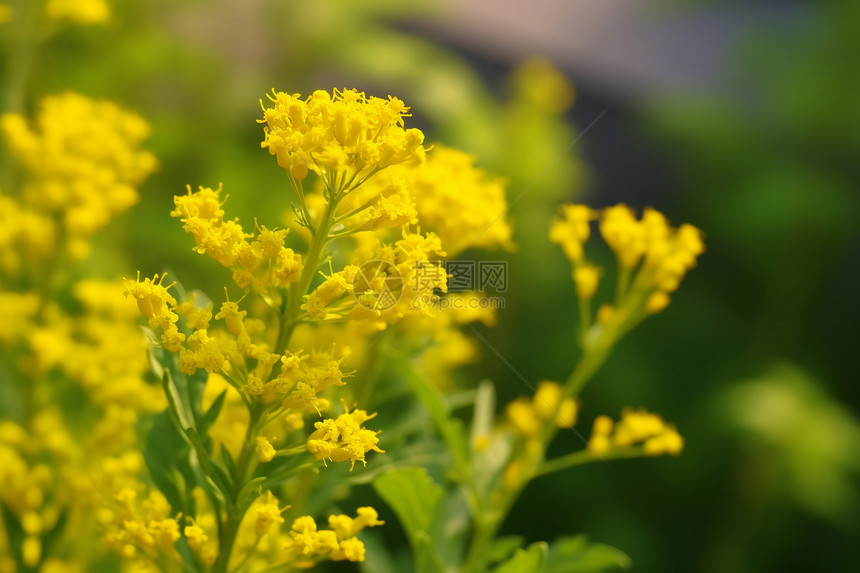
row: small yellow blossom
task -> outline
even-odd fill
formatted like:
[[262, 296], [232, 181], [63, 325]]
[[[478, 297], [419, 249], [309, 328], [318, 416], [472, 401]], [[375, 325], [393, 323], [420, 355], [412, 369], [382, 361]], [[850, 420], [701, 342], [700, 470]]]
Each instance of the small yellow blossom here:
[[[58, 218], [65, 232], [70, 255], [82, 259], [89, 251], [88, 239], [114, 216], [126, 210], [138, 201], [137, 187], [157, 168], [157, 161], [151, 153], [139, 149], [150, 128], [143, 119], [120, 108], [111, 102], [92, 100], [72, 92], [60, 95], [47, 96], [39, 103], [38, 114], [32, 122], [19, 114], [6, 114], [0, 117], [0, 127], [10, 153], [26, 167], [29, 177], [24, 186], [22, 197], [23, 204], [41, 214]], [[62, 2], [71, 5], [87, 5], [93, 2]]]
[[308, 450], [320, 460], [341, 461], [351, 460], [353, 468], [356, 461], [360, 461], [366, 465], [365, 456], [369, 451], [384, 452], [377, 445], [379, 440], [377, 436], [380, 432], [363, 428], [362, 424], [377, 414], [369, 415], [363, 410], [355, 410], [351, 412], [347, 411], [334, 419], [325, 419], [314, 424], [316, 429], [309, 437], [307, 443]]
[[300, 95], [274, 91], [268, 98], [272, 107], [266, 107], [261, 100], [263, 119], [259, 121], [267, 125], [262, 147], [277, 156], [278, 164], [297, 180], [304, 179], [310, 170], [316, 172], [334, 192], [349, 192], [349, 185], [335, 182], [338, 173], [346, 174], [342, 181], [352, 180], [356, 184], [380, 169], [413, 160], [422, 161], [424, 157], [423, 134], [418, 129], [404, 129], [404, 118], [409, 116], [409, 108], [398, 98], [380, 99], [351, 89], [328, 91], [318, 90], [304, 100]]
[[588, 300], [592, 298], [596, 292], [600, 276], [600, 270], [595, 266], [588, 264], [584, 264], [574, 269], [574, 279], [577, 290], [577, 294], [580, 298]]
[[257, 503], [254, 510], [256, 518], [255, 525], [255, 532], [258, 537], [266, 533], [272, 524], [277, 523], [284, 523], [284, 519], [281, 514], [287, 508], [281, 509], [278, 501], [271, 491], [266, 491], [265, 499], [261, 498]]
[[172, 352], [178, 352], [185, 337], [178, 329], [176, 323], [179, 317], [173, 310], [176, 306], [176, 301], [167, 291], [174, 283], [165, 287], [162, 283], [166, 275], [154, 275], [152, 279], [146, 278], [141, 283], [139, 272], [136, 280], [124, 279], [125, 295], [134, 298], [142, 315], [148, 319], [150, 326], [162, 330], [161, 341], [165, 348]]
[[590, 237], [590, 221], [594, 220], [597, 215], [595, 211], [583, 205], [563, 205], [562, 210], [562, 218], [554, 221], [550, 229], [550, 240], [562, 246], [564, 253], [571, 262], [578, 263], [583, 260], [583, 245]]
[[354, 519], [346, 515], [329, 515], [329, 529], [320, 529], [314, 519], [310, 516], [301, 516], [293, 522], [290, 533], [291, 540], [287, 546], [287, 551], [297, 558], [327, 557], [335, 561], [341, 561], [346, 560], [354, 562], [364, 561], [365, 549], [364, 544], [355, 536], [366, 527], [382, 526], [384, 522], [379, 520], [376, 510], [371, 507], [362, 507], [357, 510], [357, 515]]
[[276, 451], [270, 442], [265, 437], [256, 437], [257, 445], [257, 452], [259, 456], [259, 460], [264, 463], [269, 462], [275, 457]]
[[645, 455], [654, 456], [666, 454], [679, 455], [683, 447], [683, 439], [673, 425], [668, 424], [658, 415], [642, 410], [625, 409], [619, 422], [615, 423], [607, 416], [600, 416], [595, 419], [589, 444], [589, 450], [598, 455], [606, 454], [614, 448], [623, 448], [642, 444]]
[[518, 434], [528, 438], [538, 436], [547, 421], [552, 420], [557, 427], [572, 427], [576, 421], [577, 409], [574, 400], [567, 398], [562, 401], [563, 389], [557, 382], [543, 381], [538, 384], [535, 394], [531, 400], [521, 397], [507, 405], [506, 411], [508, 419]]

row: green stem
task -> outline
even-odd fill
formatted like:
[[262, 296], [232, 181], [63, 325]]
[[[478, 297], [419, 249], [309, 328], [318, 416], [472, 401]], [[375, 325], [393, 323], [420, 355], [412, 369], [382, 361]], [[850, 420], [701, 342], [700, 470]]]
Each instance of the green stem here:
[[614, 448], [602, 455], [598, 455], [587, 449], [579, 451], [556, 458], [540, 465], [534, 477], [538, 477], [580, 465], [597, 461], [605, 461], [611, 459], [622, 459], [640, 457], [644, 455], [642, 447], [629, 447], [627, 448]]
[[238, 508], [239, 495], [247, 482], [253, 469], [252, 463], [255, 447], [253, 438], [261, 415], [259, 402], [249, 409], [250, 417], [242, 450], [236, 465], [236, 476], [233, 494], [233, 503], [227, 505], [227, 515], [219, 542], [219, 552], [215, 562], [212, 567], [212, 573], [227, 573], [238, 531], [246, 511]]
[[281, 320], [282, 326], [274, 353], [281, 354], [286, 350], [300, 314], [303, 300], [317, 272], [322, 252], [329, 240], [329, 232], [337, 206], [336, 200], [331, 199], [326, 207], [321, 220], [312, 237], [308, 252], [303, 261], [303, 269], [302, 274], [298, 282], [292, 284], [289, 291], [289, 298], [286, 311]]

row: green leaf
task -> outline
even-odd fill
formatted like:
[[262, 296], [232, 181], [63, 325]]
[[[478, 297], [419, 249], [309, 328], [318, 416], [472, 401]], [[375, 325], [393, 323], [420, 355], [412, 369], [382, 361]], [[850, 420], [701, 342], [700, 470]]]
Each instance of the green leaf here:
[[479, 436], [489, 436], [493, 429], [493, 425], [495, 417], [495, 403], [496, 401], [494, 385], [489, 381], [485, 380], [480, 383], [478, 388], [474, 404], [474, 413], [471, 431], [471, 438], [473, 443]]
[[262, 485], [266, 478], [264, 475], [250, 480], [242, 489], [237, 497], [236, 509], [239, 515], [243, 515], [255, 500], [259, 498], [262, 492]]
[[518, 549], [511, 558], [493, 570], [493, 573], [542, 573], [546, 570], [548, 551], [548, 546], [546, 542], [537, 542], [532, 544], [526, 549]]
[[632, 560], [623, 552], [608, 545], [597, 543], [590, 543], [586, 534], [572, 537], [562, 537], [553, 542], [550, 548], [548, 565], [545, 573], [599, 573], [605, 571], [631, 568]]
[[451, 417], [450, 410], [442, 393], [427, 380], [418, 374], [410, 360], [403, 357], [397, 357], [392, 360], [395, 369], [404, 379], [416, 394], [428, 412], [436, 427], [452, 454], [458, 470], [465, 475], [469, 467], [469, 456], [463, 423], [458, 419]]
[[200, 426], [201, 432], [206, 432], [216, 420], [224, 404], [228, 392], [226, 389], [221, 392], [204, 415], [200, 422]]
[[525, 540], [522, 536], [514, 535], [497, 537], [493, 542], [488, 551], [488, 563], [497, 563], [510, 557], [512, 553], [523, 546]]
[[189, 513], [185, 493], [188, 487], [186, 477], [191, 478], [193, 483], [193, 473], [187, 463], [190, 448], [189, 444], [179, 432], [167, 411], [152, 416], [152, 425], [148, 433], [144, 444], [143, 455], [151, 476], [155, 484], [164, 495], [174, 510], [178, 512]]
[[394, 471], [381, 475], [374, 480], [373, 487], [378, 494], [396, 514], [407, 535], [414, 544], [419, 538], [427, 536], [439, 503], [443, 495], [443, 489], [431, 479], [424, 468], [413, 467]]
[[386, 548], [381, 533], [375, 530], [365, 529], [359, 534], [361, 541], [365, 544], [366, 553], [364, 561], [358, 563], [359, 570], [365, 573], [399, 573], [410, 570], [410, 565], [406, 551], [397, 552], [393, 552]]
[[220, 451], [224, 466], [227, 472], [231, 479], [231, 481], [236, 479], [236, 466], [235, 461], [232, 455], [226, 447], [222, 445], [219, 450]]

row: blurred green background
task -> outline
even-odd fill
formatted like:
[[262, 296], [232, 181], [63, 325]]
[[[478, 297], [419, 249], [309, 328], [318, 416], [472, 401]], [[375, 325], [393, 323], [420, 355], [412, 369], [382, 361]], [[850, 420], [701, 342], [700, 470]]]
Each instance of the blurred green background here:
[[[705, 231], [708, 250], [668, 307], [624, 340], [583, 396], [581, 431], [600, 413], [618, 414], [622, 406], [646, 407], [675, 422], [688, 442], [681, 458], [611, 462], [540, 479], [526, 491], [504, 529], [533, 541], [582, 532], [629, 553], [636, 571], [687, 572], [860, 571], [860, 450], [858, 341], [860, 136], [860, 4], [856, 0], [709, 2], [692, 8], [677, 2], [457, 2], [218, 0], [126, 0], [115, 2], [116, 17], [109, 27], [69, 28], [53, 38], [37, 63], [32, 95], [67, 89], [116, 100], [148, 117], [161, 169], [144, 186], [142, 202], [107, 229], [82, 274], [148, 273], [172, 267], [188, 285], [221, 284], [223, 277], [198, 257], [168, 210], [185, 185], [224, 185], [233, 215], [281, 226], [288, 211], [288, 183], [272, 158], [261, 148], [258, 99], [271, 89], [302, 93], [345, 85], [405, 100], [429, 138], [475, 153], [481, 165], [507, 178], [517, 249], [514, 253], [468, 253], [460, 256], [509, 261], [509, 287], [498, 327], [480, 333], [520, 374], [514, 374], [490, 349], [460, 377], [467, 386], [489, 377], [505, 399], [529, 392], [520, 380], [565, 379], [575, 359], [575, 299], [567, 261], [545, 235], [558, 203], [574, 200], [600, 207], [620, 202], [662, 209], [674, 223], [691, 222]], [[556, 84], [541, 85], [546, 73], [516, 67], [532, 55], [550, 59], [575, 85], [577, 99], [569, 111]], [[582, 447], [572, 431], [554, 444], [559, 452]], [[594, 258], [608, 263], [608, 253], [598, 247]]]

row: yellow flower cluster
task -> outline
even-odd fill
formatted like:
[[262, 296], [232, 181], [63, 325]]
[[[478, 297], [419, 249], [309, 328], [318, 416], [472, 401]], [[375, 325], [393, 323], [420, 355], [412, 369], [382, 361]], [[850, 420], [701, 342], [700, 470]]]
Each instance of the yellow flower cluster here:
[[20, 426], [10, 421], [0, 421], [0, 502], [11, 514], [17, 517], [25, 535], [21, 549], [24, 562], [29, 567], [37, 567], [42, 557], [42, 534], [53, 529], [60, 513], [47, 502], [45, 492], [54, 488], [56, 478], [55, 471], [46, 463], [29, 463], [27, 457], [43, 455], [68, 443], [67, 435], [61, 428], [52, 445], [45, 442], [45, 431], [58, 428], [55, 414], [46, 412], [34, 420], [34, 433], [29, 433]]
[[445, 255], [439, 237], [432, 233], [421, 234], [403, 227], [402, 238], [391, 245], [382, 244], [375, 235], [369, 236], [372, 246], [366, 249], [360, 248], [355, 252], [355, 260], [341, 271], [333, 273], [308, 295], [307, 300], [301, 308], [314, 320], [338, 319], [345, 317], [355, 320], [369, 319], [391, 324], [416, 311], [430, 312], [432, 308], [420, 306], [416, 302], [433, 295], [435, 290], [447, 292], [447, 276], [442, 265], [430, 259]]
[[475, 166], [475, 157], [458, 150], [437, 145], [427, 155], [427, 163], [414, 167], [403, 166], [393, 169], [392, 176], [401, 177], [409, 193], [414, 199], [419, 225], [438, 234], [446, 250], [453, 255], [467, 248], [477, 248], [510, 247], [512, 230], [505, 216], [508, 209], [503, 180], [492, 177], [484, 170]]
[[117, 282], [86, 280], [73, 285], [72, 292], [85, 311], [79, 315], [67, 315], [54, 305], [49, 305], [43, 314], [42, 323], [31, 327], [26, 336], [34, 361], [33, 367], [40, 374], [56, 368], [87, 390], [93, 402], [101, 406], [122, 405], [138, 411], [159, 411], [166, 403], [160, 386], [145, 381], [150, 366], [147, 357], [146, 340], [135, 323], [136, 310], [133, 304], [123, 298]]
[[22, 339], [34, 328], [33, 320], [40, 308], [40, 299], [35, 293], [29, 292], [21, 293], [0, 291], [0, 343], [10, 346]]
[[139, 501], [135, 489], [124, 488], [115, 495], [113, 507], [103, 510], [100, 517], [107, 529], [106, 540], [124, 557], [132, 557], [139, 551], [154, 557], [163, 553], [171, 554], [174, 550], [174, 544], [181, 536], [178, 520], [170, 517], [170, 505], [159, 491], [151, 491], [145, 499]]
[[[566, 256], [574, 265], [573, 275], [579, 298], [589, 301], [596, 293], [601, 271], [585, 259], [583, 246], [590, 236], [590, 222], [599, 218], [599, 230], [604, 240], [616, 254], [620, 268], [618, 305], [623, 305], [622, 296], [630, 291], [630, 307], [623, 310], [629, 315], [643, 308], [648, 313], [660, 312], [669, 304], [669, 294], [677, 289], [685, 274], [695, 266], [697, 257], [705, 251], [700, 230], [688, 223], [676, 228], [671, 227], [665, 217], [655, 210], [646, 207], [641, 219], [637, 219], [633, 211], [625, 205], [618, 205], [604, 209], [600, 213], [582, 205], [564, 205], [562, 209], [562, 217], [554, 222], [550, 231], [550, 240], [561, 245]], [[598, 318], [609, 319], [615, 309], [606, 307]]]
[[216, 190], [202, 186], [194, 193], [189, 186], [187, 195], [174, 197], [175, 207], [170, 216], [180, 218], [184, 225], [184, 229], [193, 236], [196, 244], [195, 251], [207, 255], [224, 266], [233, 270], [233, 279], [239, 287], [244, 289], [251, 286], [260, 293], [272, 287], [284, 287], [299, 280], [303, 268], [300, 255], [284, 246], [287, 230], [270, 230], [263, 226], [258, 227], [256, 234], [246, 234], [237, 220], [224, 220], [223, 203], [220, 199], [221, 187]]
[[290, 533], [291, 540], [287, 543], [287, 551], [295, 560], [307, 561], [316, 557], [324, 557], [336, 561], [348, 560], [354, 562], [364, 561], [365, 553], [364, 543], [355, 536], [364, 528], [383, 525], [384, 521], [379, 520], [376, 510], [371, 507], [359, 507], [355, 519], [345, 515], [330, 515], [328, 521], [329, 529], [319, 529], [314, 519], [310, 516], [299, 517], [293, 522]]
[[137, 280], [123, 279], [125, 287], [124, 294], [131, 297], [136, 301], [140, 314], [147, 318], [149, 325], [154, 329], [160, 329], [162, 333], [160, 339], [163, 346], [171, 352], [179, 352], [182, 343], [185, 339], [185, 335], [180, 333], [176, 323], [179, 317], [174, 310], [177, 304], [176, 300], [166, 291], [173, 283], [164, 287], [162, 283], [167, 274], [154, 275], [152, 279], [146, 278], [142, 283], [138, 272]]
[[[113, 216], [124, 211], [138, 201], [137, 187], [156, 169], [157, 161], [151, 153], [140, 149], [141, 142], [148, 136], [149, 128], [145, 121], [136, 115], [123, 110], [111, 102], [92, 100], [76, 93], [48, 96], [41, 101], [38, 114], [31, 125], [23, 115], [7, 114], [0, 117], [0, 128], [10, 151], [28, 170], [30, 177], [21, 197], [21, 210], [31, 210], [48, 217], [58, 217], [71, 254], [77, 258], [85, 257], [89, 250], [88, 239], [96, 231], [106, 225]], [[49, 232], [49, 236], [56, 236], [58, 232]]]
[[645, 209], [641, 219], [637, 221], [632, 210], [622, 204], [604, 210], [600, 223], [600, 231], [606, 242], [615, 252], [623, 268], [632, 269], [641, 263], [641, 270], [634, 281], [640, 288], [657, 290], [648, 301], [649, 310], [653, 312], [661, 310], [668, 302], [668, 294], [677, 289], [685, 273], [695, 266], [696, 258], [705, 251], [700, 230], [689, 224], [684, 224], [675, 230], [661, 213], [649, 208]]
[[405, 164], [389, 168], [385, 174], [372, 177], [342, 200], [337, 211], [338, 220], [351, 222], [347, 228], [349, 232], [383, 229], [417, 223], [420, 227], [432, 231], [439, 236], [448, 254], [456, 254], [469, 247], [479, 248], [510, 247], [512, 231], [506, 216], [508, 208], [503, 180], [492, 177], [484, 170], [476, 167], [474, 157], [458, 150], [437, 145], [427, 152], [426, 162], [417, 165]]
[[52, 217], [26, 205], [11, 197], [0, 194], [0, 272], [14, 276], [35, 259], [40, 260], [46, 259], [55, 252], [57, 244], [57, 231]]
[[104, 0], [48, 0], [45, 9], [45, 14], [49, 19], [58, 20], [68, 20], [80, 24], [102, 24], [108, 22], [111, 16], [110, 5]]
[[506, 412], [508, 420], [517, 433], [526, 438], [538, 437], [545, 427], [546, 422], [551, 421], [558, 427], [571, 427], [576, 423], [577, 409], [576, 403], [570, 398], [562, 400], [563, 390], [562, 386], [556, 382], [544, 381], [539, 383], [532, 399], [521, 397], [507, 405]]
[[588, 444], [589, 450], [595, 454], [602, 455], [613, 449], [634, 446], [641, 444], [643, 453], [652, 456], [656, 456], [666, 454], [679, 455], [683, 447], [683, 439], [673, 426], [664, 422], [662, 418], [655, 414], [640, 410], [624, 409], [621, 419], [616, 425], [609, 416], [600, 416], [595, 419], [590, 440]]
[[278, 164], [297, 180], [303, 180], [311, 170], [320, 176], [335, 193], [348, 191], [353, 183], [358, 183], [380, 169], [412, 160], [424, 160], [423, 133], [417, 129], [404, 129], [404, 117], [408, 117], [409, 108], [399, 99], [392, 97], [386, 99], [371, 97], [352, 89], [328, 91], [318, 90], [304, 100], [300, 95], [273, 91], [268, 97], [272, 107], [266, 107], [262, 102], [264, 117], [260, 122], [267, 125], [265, 139], [261, 146], [277, 157]]
[[377, 434], [381, 432], [367, 429], [361, 426], [366, 421], [373, 418], [376, 414], [369, 415], [363, 410], [355, 410], [351, 412], [347, 411], [334, 419], [325, 419], [314, 424], [316, 429], [309, 437], [307, 443], [308, 450], [320, 460], [341, 461], [351, 460], [353, 468], [356, 461], [360, 461], [366, 466], [365, 456], [369, 451], [384, 452], [377, 446], [378, 442]]

